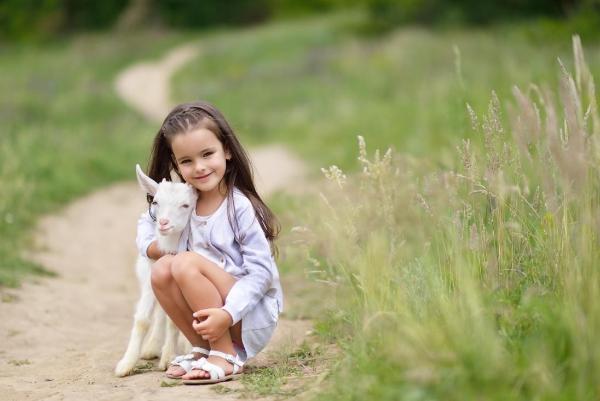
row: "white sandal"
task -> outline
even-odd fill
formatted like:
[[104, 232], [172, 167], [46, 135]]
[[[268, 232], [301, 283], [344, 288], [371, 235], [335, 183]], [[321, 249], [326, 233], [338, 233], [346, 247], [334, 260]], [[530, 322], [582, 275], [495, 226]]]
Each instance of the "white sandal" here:
[[218, 383], [230, 380], [235, 380], [242, 376], [240, 371], [244, 364], [240, 359], [238, 355], [232, 355], [217, 351], [210, 350], [209, 356], [217, 356], [224, 359], [233, 365], [233, 370], [231, 374], [226, 375], [222, 368], [209, 362], [204, 358], [191, 362], [191, 370], [198, 369], [204, 370], [210, 374], [210, 378], [196, 379], [182, 379], [183, 384], [209, 384]]
[[[184, 355], [177, 356], [174, 360], [170, 362], [170, 366], [181, 366], [187, 374], [192, 368], [192, 364], [197, 361], [194, 357], [194, 353], [200, 353], [205, 355], [209, 355], [210, 351], [201, 347], [192, 347], [191, 353]], [[179, 379], [183, 375], [177, 376], [166, 374], [167, 377], [173, 379]], [[203, 356], [201, 359], [205, 359]]]

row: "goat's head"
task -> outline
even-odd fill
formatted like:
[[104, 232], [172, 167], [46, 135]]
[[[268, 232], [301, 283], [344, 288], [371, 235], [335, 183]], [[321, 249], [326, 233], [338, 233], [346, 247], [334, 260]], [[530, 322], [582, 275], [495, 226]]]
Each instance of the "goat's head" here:
[[136, 165], [136, 174], [138, 182], [143, 191], [154, 197], [151, 208], [156, 218], [158, 234], [166, 236], [175, 233], [180, 233], [185, 228], [196, 205], [198, 195], [197, 190], [187, 183], [178, 183], [170, 182], [165, 179], [162, 182], [158, 183], [144, 173], [139, 165]]

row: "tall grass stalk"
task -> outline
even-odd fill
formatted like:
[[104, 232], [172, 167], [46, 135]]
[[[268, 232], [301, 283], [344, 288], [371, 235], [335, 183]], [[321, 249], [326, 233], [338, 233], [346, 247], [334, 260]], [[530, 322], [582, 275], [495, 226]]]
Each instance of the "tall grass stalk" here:
[[493, 93], [487, 111], [480, 116], [468, 105], [474, 129], [485, 138], [481, 149], [464, 140], [457, 150], [455, 170], [435, 171], [426, 162], [389, 152], [368, 157], [365, 141], [359, 137], [359, 160], [363, 169], [359, 176], [346, 177], [336, 166], [323, 171], [333, 183], [310, 230], [312, 256], [322, 261], [322, 275], [336, 290], [339, 313], [335, 314], [336, 334], [346, 351], [343, 367], [337, 371], [323, 399], [566, 400], [591, 400], [600, 398], [600, 341], [600, 272], [598, 268], [600, 223], [598, 162], [600, 154], [598, 142], [600, 126], [593, 78], [586, 66], [579, 37], [573, 37], [574, 75], [561, 63], [560, 87], [554, 91], [544, 86], [514, 87], [514, 101], [506, 110], [510, 126], [503, 126], [501, 100]]

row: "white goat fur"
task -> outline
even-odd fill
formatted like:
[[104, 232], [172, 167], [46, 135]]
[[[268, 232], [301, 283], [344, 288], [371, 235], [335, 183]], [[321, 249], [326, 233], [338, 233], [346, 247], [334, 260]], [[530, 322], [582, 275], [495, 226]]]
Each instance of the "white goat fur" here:
[[[140, 287], [141, 294], [136, 306], [134, 322], [126, 352], [115, 368], [115, 376], [122, 377], [131, 373], [140, 357], [149, 359], [160, 356], [159, 369], [166, 369], [175, 355], [176, 348], [179, 332], [157, 302], [151, 286], [151, 270], [154, 260], [139, 255], [136, 262], [136, 272]], [[164, 180], [159, 184], [143, 173], [139, 165], [136, 165], [136, 174], [138, 182], [144, 192], [154, 196], [153, 208], [157, 222], [167, 218], [172, 229], [162, 234], [159, 230], [159, 223], [155, 226], [158, 249], [166, 253], [176, 253], [181, 235], [189, 220], [197, 199], [197, 191], [191, 186], [185, 183], [177, 183]], [[149, 331], [151, 336], [144, 341]]]

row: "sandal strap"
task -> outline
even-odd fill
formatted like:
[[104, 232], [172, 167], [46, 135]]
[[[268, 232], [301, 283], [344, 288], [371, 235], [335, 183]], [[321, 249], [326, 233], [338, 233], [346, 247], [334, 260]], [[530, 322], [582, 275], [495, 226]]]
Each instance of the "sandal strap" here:
[[224, 370], [220, 367], [209, 362], [205, 358], [201, 358], [201, 359], [197, 361], [192, 361], [190, 370], [198, 369], [196, 370], [203, 370], [210, 374], [210, 380], [214, 380], [224, 378], [225, 374]]
[[175, 357], [171, 362], [171, 364], [176, 365], [184, 361], [192, 360], [194, 359], [194, 355], [190, 353], [191, 354], [180, 355]]
[[185, 361], [191, 361], [195, 360], [194, 357], [194, 353], [201, 353], [205, 355], [209, 355], [210, 351], [204, 348], [200, 347], [192, 347], [191, 353], [183, 355], [176, 356], [170, 363], [172, 365], [179, 366], [183, 367], [188, 372], [188, 366], [182, 366], [190, 364]]
[[210, 350], [208, 350], [204, 348], [197, 346], [193, 346], [191, 352], [194, 353], [201, 353], [205, 355], [209, 355]]
[[201, 359], [192, 361], [191, 364], [191, 369], [189, 370], [198, 369], [202, 369], [203, 367], [207, 362], [206, 358], [202, 357]]
[[243, 367], [244, 363], [240, 360], [239, 355], [233, 355], [214, 350], [209, 351], [209, 356], [216, 356], [225, 359], [225, 360], [233, 365], [233, 374], [236, 374], [241, 367]]

